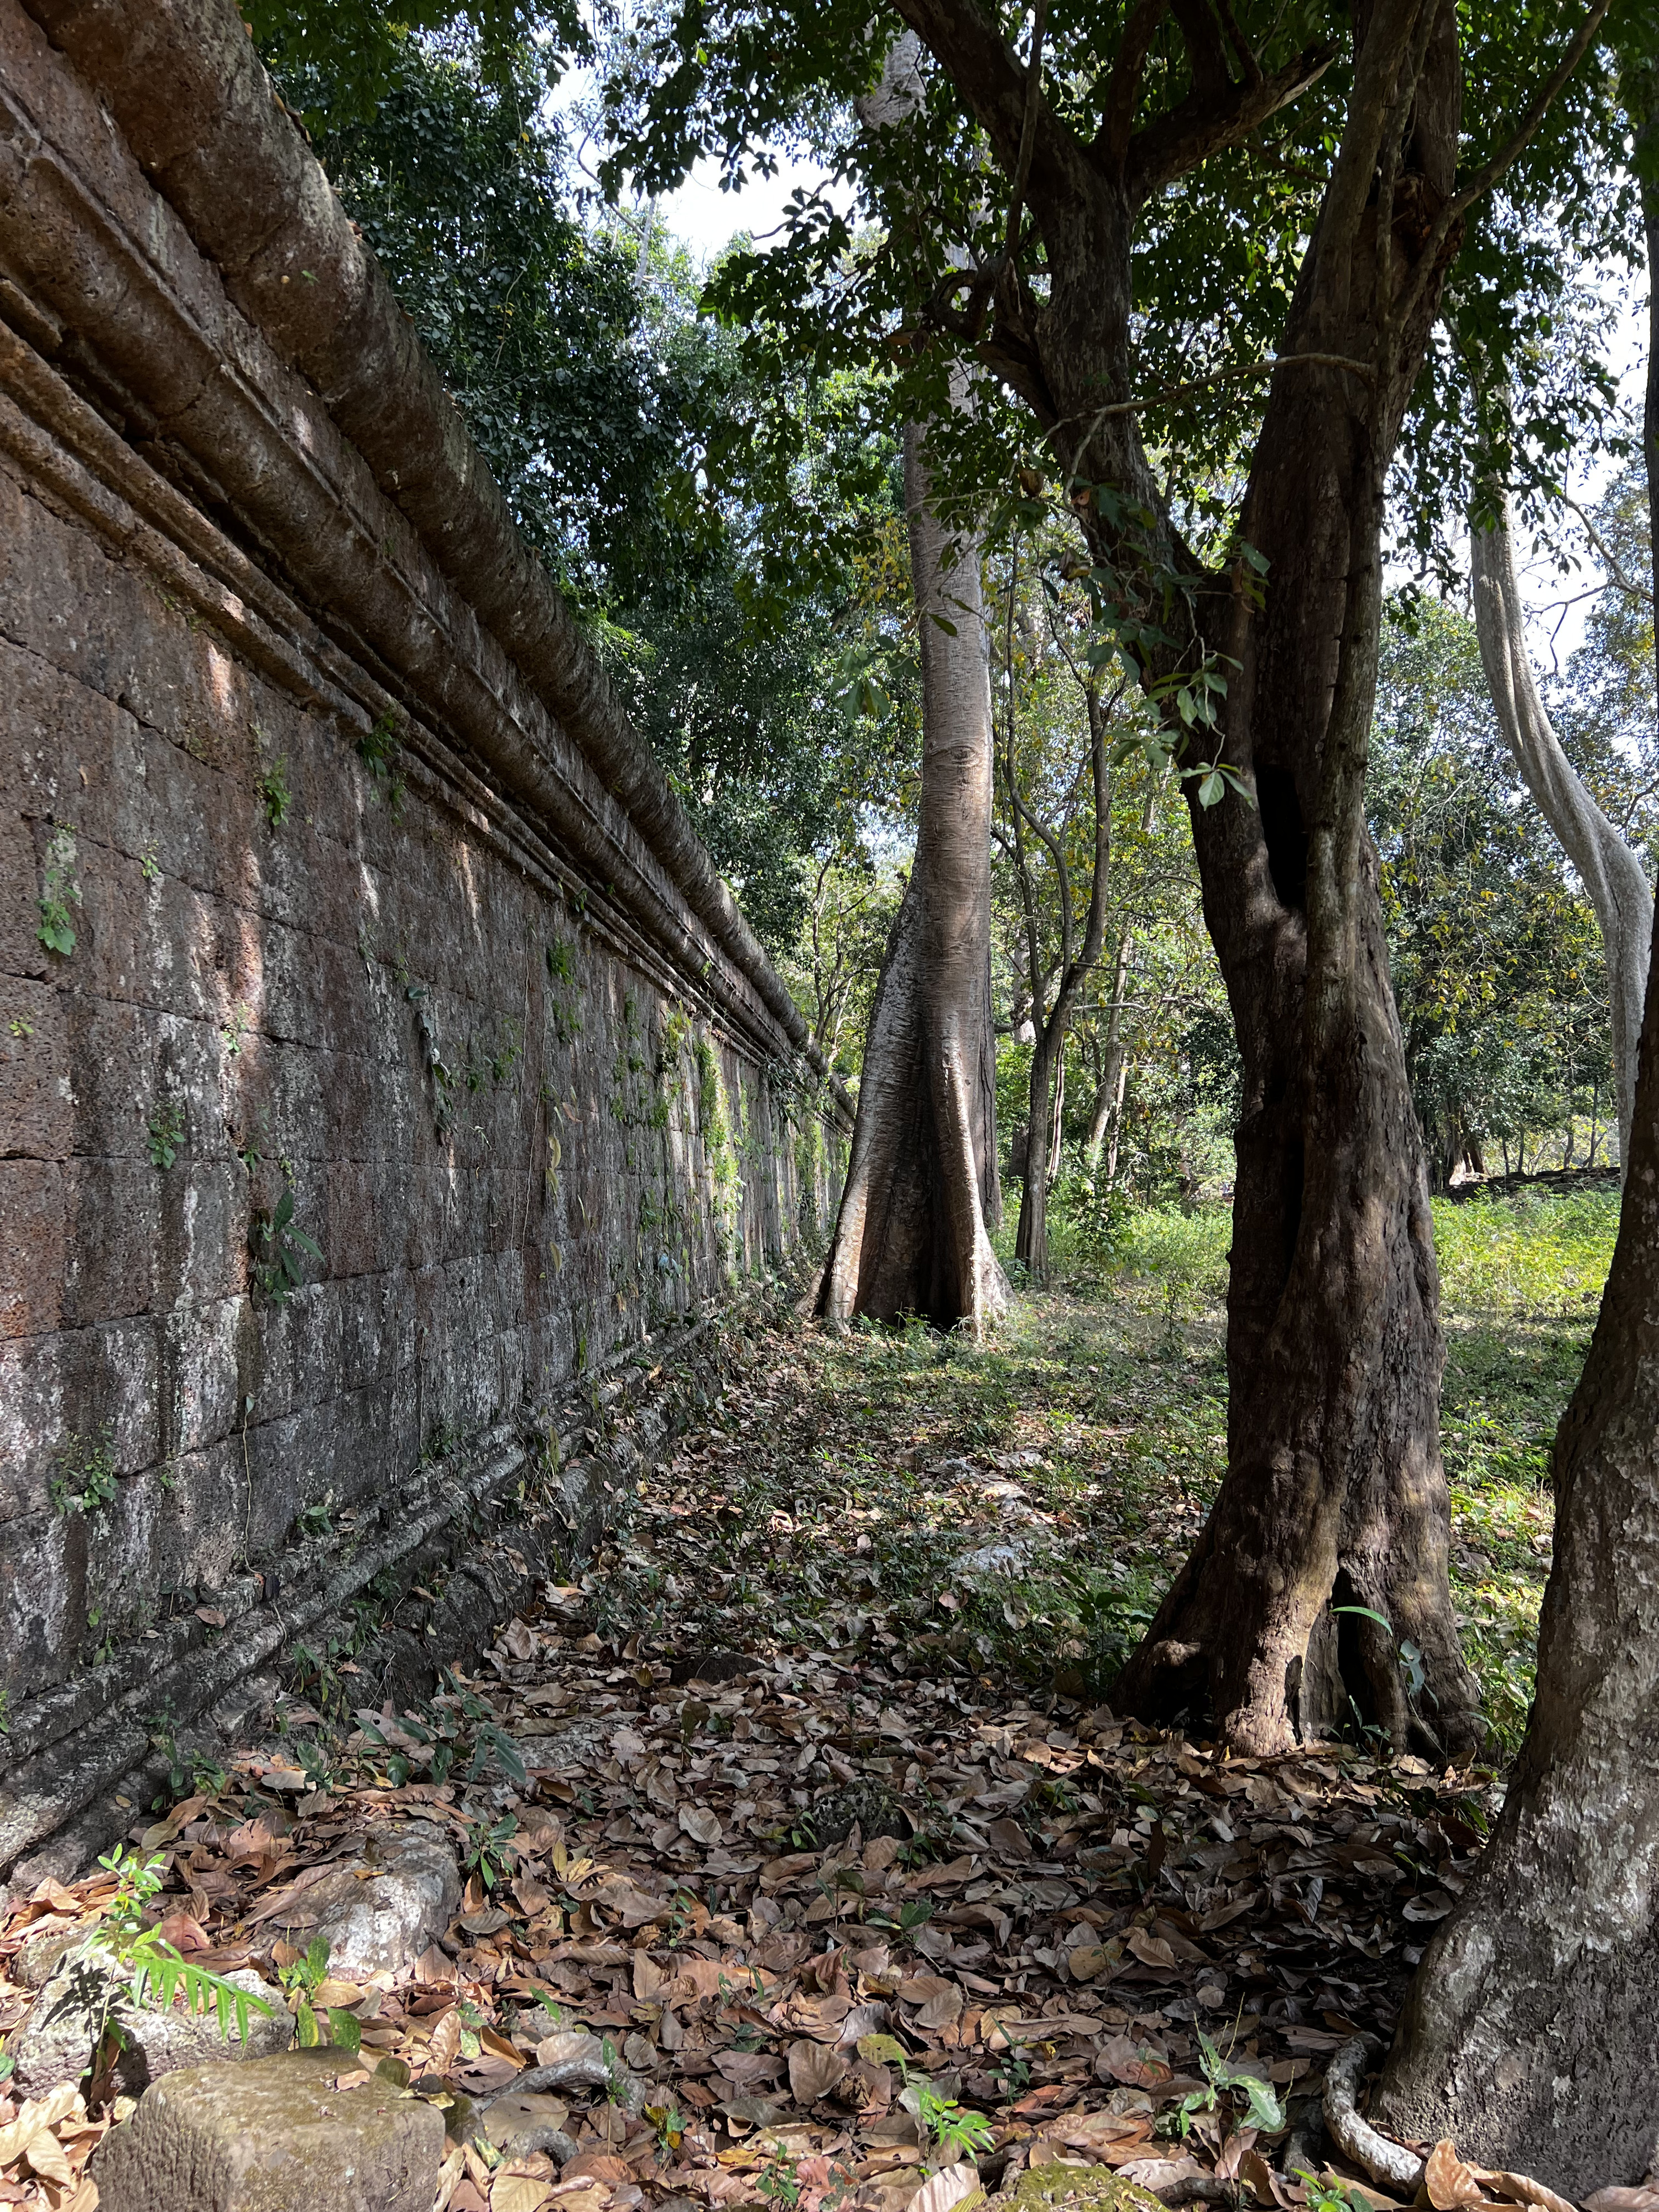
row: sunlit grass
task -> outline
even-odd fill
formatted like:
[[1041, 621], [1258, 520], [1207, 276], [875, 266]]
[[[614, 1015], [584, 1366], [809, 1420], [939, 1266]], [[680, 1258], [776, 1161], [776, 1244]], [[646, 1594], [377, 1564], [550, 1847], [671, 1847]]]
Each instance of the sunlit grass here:
[[1615, 1189], [1601, 1188], [1564, 1195], [1525, 1191], [1510, 1197], [1480, 1196], [1460, 1202], [1437, 1199], [1433, 1209], [1443, 1302], [1449, 1313], [1562, 1315], [1599, 1302], [1617, 1232], [1620, 1195]]

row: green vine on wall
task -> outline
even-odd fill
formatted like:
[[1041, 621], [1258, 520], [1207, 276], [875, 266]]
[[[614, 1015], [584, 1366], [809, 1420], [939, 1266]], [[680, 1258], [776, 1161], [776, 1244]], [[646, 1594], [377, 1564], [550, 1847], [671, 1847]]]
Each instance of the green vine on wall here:
[[72, 908], [82, 902], [82, 890], [75, 872], [76, 848], [73, 835], [66, 826], [55, 828], [47, 843], [43, 866], [41, 890], [38, 902], [40, 921], [36, 933], [43, 946], [67, 958], [73, 952], [77, 938], [72, 921]]
[[301, 1255], [320, 1262], [323, 1256], [317, 1242], [294, 1224], [295, 1201], [291, 1183], [286, 1182], [274, 1210], [255, 1212], [252, 1230], [255, 1278], [260, 1290], [271, 1303], [281, 1306], [291, 1291], [303, 1285]]
[[358, 740], [356, 750], [368, 769], [375, 789], [385, 796], [394, 820], [401, 818], [401, 804], [407, 787], [397, 766], [403, 749], [395, 714], [389, 708]]

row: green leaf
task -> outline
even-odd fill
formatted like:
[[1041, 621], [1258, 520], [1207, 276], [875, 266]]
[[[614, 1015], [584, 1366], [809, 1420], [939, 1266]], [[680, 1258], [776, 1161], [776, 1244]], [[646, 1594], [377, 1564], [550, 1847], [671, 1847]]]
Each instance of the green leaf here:
[[1389, 1619], [1370, 1607], [1355, 1605], [1335, 1607], [1331, 1609], [1334, 1614], [1351, 1614], [1369, 1619], [1379, 1626], [1392, 1637], [1392, 1625]]
[[1255, 2075], [1240, 2074], [1232, 2077], [1231, 2087], [1243, 2092], [1246, 2097], [1246, 2118], [1248, 2123], [1267, 2133], [1276, 2133], [1285, 2125], [1285, 2118], [1276, 2094], [1271, 2087]]
[[354, 2053], [361, 2049], [362, 2039], [360, 2023], [352, 2013], [342, 2008], [330, 2007], [327, 2013], [331, 2044]]
[[1224, 781], [1218, 769], [1212, 769], [1202, 779], [1199, 787], [1199, 797], [1200, 805], [1207, 809], [1218, 803], [1224, 793]]

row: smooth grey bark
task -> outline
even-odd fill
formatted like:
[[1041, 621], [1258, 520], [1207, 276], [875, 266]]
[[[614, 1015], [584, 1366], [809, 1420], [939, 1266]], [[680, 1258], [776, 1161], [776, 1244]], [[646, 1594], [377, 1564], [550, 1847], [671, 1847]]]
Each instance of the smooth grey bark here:
[[[1048, 1283], [1049, 1269], [1047, 1220], [1048, 1192], [1058, 1170], [1063, 1123], [1065, 1043], [1078, 995], [1099, 960], [1104, 933], [1111, 848], [1112, 779], [1106, 738], [1106, 720], [1097, 691], [1091, 683], [1081, 683], [1091, 734], [1090, 769], [1094, 820], [1093, 872], [1081, 944], [1075, 935], [1073, 890], [1062, 839], [1030, 811], [1019, 790], [1016, 757], [1011, 654], [1008, 740], [1004, 774], [1012, 835], [1003, 842], [1012, 853], [1027, 915], [1028, 963], [1035, 1044], [1029, 1086], [1028, 1142], [1014, 1254], [1039, 1287]], [[1054, 1001], [1045, 1012], [1046, 982], [1038, 940], [1035, 900], [1026, 861], [1025, 827], [1047, 848], [1055, 869], [1062, 923], [1062, 951]]]
[[933, 507], [923, 428], [911, 424], [904, 434], [905, 489], [922, 670], [923, 756], [920, 827], [915, 863], [890, 941], [872, 1009], [848, 1177], [817, 1302], [825, 1317], [843, 1320], [862, 1312], [885, 1320], [919, 1311], [943, 1328], [963, 1322], [977, 1333], [1007, 1304], [1008, 1285], [987, 1231], [1000, 1210], [994, 1139], [995, 1069], [990, 987], [989, 892], [993, 726], [979, 546], [953, 541]]
[[1540, 694], [1525, 641], [1507, 498], [1491, 527], [1471, 526], [1473, 599], [1480, 653], [1499, 727], [1533, 796], [1584, 884], [1600, 922], [1607, 975], [1621, 1164], [1628, 1159], [1640, 1034], [1654, 921], [1654, 903], [1643, 865], [1601, 810], [1564, 753]]
[[[1009, 1287], [988, 1234], [1001, 1216], [995, 1142], [995, 1062], [990, 988], [990, 840], [994, 734], [980, 540], [974, 534], [946, 532], [933, 501], [925, 425], [909, 424], [904, 436], [905, 495], [922, 672], [923, 751], [920, 825], [915, 860], [884, 960], [866, 1037], [853, 1145], [835, 1232], [817, 1293], [818, 1311], [834, 1320], [866, 1313], [886, 1321], [919, 1311], [942, 1328], [964, 1323], [975, 1334], [1006, 1306]], [[890, 48], [878, 88], [857, 104], [861, 126], [873, 133], [900, 126], [921, 101], [920, 40], [907, 31]], [[952, 405], [968, 404], [966, 376], [957, 369], [950, 381]]]

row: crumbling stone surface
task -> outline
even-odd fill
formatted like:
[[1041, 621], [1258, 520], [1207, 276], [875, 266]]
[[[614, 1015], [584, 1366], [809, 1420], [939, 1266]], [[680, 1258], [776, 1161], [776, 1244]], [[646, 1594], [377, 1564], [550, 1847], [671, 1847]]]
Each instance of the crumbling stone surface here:
[[425, 1822], [371, 1832], [361, 1856], [296, 1897], [292, 1915], [272, 1923], [302, 1947], [319, 1936], [327, 1942], [330, 1972], [342, 1978], [362, 1981], [378, 1972], [404, 1973], [447, 1926], [460, 1899], [462, 1885], [455, 1854], [438, 1831]]
[[428, 2212], [435, 2192], [445, 2129], [443, 2112], [377, 2077], [356, 2087], [338, 2088], [337, 2081], [356, 2069], [336, 2051], [313, 2049], [239, 2065], [206, 2065], [169, 2075], [146, 2092], [130, 2123], [111, 2131], [92, 2161], [101, 2212]]
[[221, 2034], [216, 2010], [195, 2014], [179, 1997], [167, 2011], [134, 2006], [128, 1995], [131, 1978], [105, 1952], [76, 1950], [64, 1959], [44, 1984], [24, 2025], [9, 2041], [17, 2084], [26, 2095], [39, 2098], [62, 2082], [77, 2081], [87, 2069], [106, 2012], [112, 2011], [128, 2041], [114, 2070], [118, 2090], [134, 2096], [166, 2074], [212, 2061], [254, 2062], [286, 2051], [295, 2026], [280, 1992], [251, 1969], [237, 1970], [225, 1978], [273, 2007], [269, 2018], [250, 2008], [246, 2041], [239, 2035], [233, 2014], [228, 2038]]
[[[125, 56], [165, 74], [168, 37], [195, 70], [222, 47], [258, 76], [232, 0], [100, 10], [109, 82], [90, 83], [42, 12], [0, 0], [0, 82], [30, 121], [0, 172], [0, 250], [16, 340], [0, 351], [0, 1690], [9, 1698], [9, 1771], [0, 1790], [0, 1875], [88, 1814], [146, 1753], [145, 1715], [167, 1707], [182, 1730], [291, 1650], [307, 1604], [347, 1605], [367, 1584], [418, 1650], [483, 1607], [462, 1581], [423, 1618], [397, 1566], [366, 1566], [404, 1524], [425, 1545], [500, 1492], [509, 1453], [585, 1529], [601, 1517], [609, 1473], [567, 1495], [543, 1451], [549, 1408], [614, 1353], [699, 1310], [827, 1224], [841, 1141], [803, 1085], [776, 976], [736, 956], [689, 890], [697, 872], [633, 790], [583, 738], [519, 641], [471, 599], [453, 514], [413, 512], [259, 319], [282, 291], [227, 293], [224, 264], [191, 228], [228, 204], [295, 220], [350, 228], [298, 137], [288, 167], [216, 125], [178, 205], [124, 137]], [[566, 618], [550, 629], [515, 585], [530, 629], [557, 640], [574, 702], [607, 696]], [[376, 419], [414, 420], [374, 379]]]

